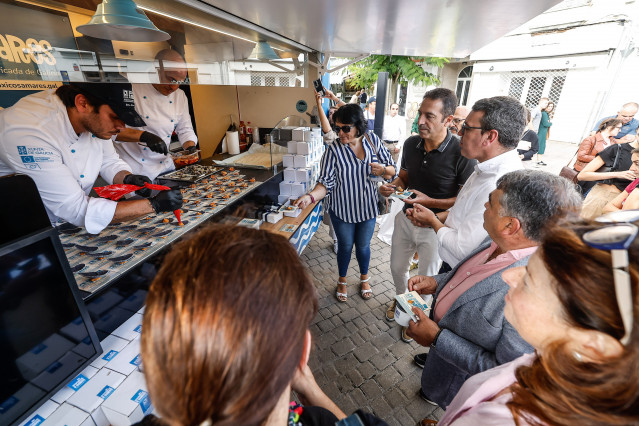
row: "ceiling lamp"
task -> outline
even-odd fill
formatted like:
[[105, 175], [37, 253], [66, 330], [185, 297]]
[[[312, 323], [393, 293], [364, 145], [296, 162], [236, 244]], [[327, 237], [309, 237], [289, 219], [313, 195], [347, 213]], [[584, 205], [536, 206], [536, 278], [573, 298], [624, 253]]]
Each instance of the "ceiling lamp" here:
[[267, 41], [259, 41], [256, 45], [253, 50], [249, 56], [249, 59], [268, 60], [280, 59], [280, 58], [269, 44]]
[[84, 35], [104, 39], [134, 42], [151, 42], [162, 41], [170, 39], [170, 35], [159, 29], [152, 23], [141, 9], [131, 0], [103, 0], [103, 2], [97, 6], [96, 12], [88, 23], [77, 27], [77, 30]]

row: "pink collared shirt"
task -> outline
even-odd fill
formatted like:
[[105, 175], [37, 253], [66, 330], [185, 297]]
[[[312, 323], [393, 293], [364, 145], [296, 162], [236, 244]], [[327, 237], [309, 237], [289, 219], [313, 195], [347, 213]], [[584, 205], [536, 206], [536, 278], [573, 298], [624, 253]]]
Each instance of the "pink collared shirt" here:
[[[510, 362], [474, 375], [465, 382], [437, 425], [444, 426], [474, 426], [478, 425], [487, 426], [502, 426], [515, 424], [512, 414], [506, 404], [513, 398], [510, 392], [499, 395], [501, 391], [508, 388], [516, 382], [515, 372], [518, 367], [531, 364], [536, 359], [536, 354], [526, 354]], [[529, 425], [524, 419], [520, 419], [520, 424]]]
[[537, 248], [537, 246], [521, 249], [509, 251], [500, 255], [488, 262], [487, 261], [493, 253], [498, 247], [495, 242], [491, 242], [490, 247], [476, 254], [460, 266], [455, 274], [441, 291], [437, 297], [433, 319], [438, 323], [457, 299], [461, 295], [473, 286], [479, 282], [525, 257], [532, 254]]

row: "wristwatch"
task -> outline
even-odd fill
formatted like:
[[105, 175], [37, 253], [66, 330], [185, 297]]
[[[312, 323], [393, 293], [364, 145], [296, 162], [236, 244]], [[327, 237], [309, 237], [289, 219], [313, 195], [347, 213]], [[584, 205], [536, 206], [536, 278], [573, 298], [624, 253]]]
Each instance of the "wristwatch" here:
[[436, 348], [436, 344], [439, 337], [441, 333], [444, 329], [440, 328], [438, 332], [436, 334], [431, 344], [430, 345], [431, 348]]

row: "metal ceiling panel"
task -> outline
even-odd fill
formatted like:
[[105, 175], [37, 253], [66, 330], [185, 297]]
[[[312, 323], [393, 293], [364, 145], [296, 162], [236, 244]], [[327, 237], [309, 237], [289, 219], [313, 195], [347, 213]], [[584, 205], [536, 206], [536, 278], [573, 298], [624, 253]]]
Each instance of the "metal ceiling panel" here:
[[464, 57], [521, 25], [560, 2], [555, 0], [344, 0], [339, 2], [332, 0], [177, 0], [186, 4], [206, 3], [256, 25], [317, 51], [349, 56], [360, 53], [429, 56]]

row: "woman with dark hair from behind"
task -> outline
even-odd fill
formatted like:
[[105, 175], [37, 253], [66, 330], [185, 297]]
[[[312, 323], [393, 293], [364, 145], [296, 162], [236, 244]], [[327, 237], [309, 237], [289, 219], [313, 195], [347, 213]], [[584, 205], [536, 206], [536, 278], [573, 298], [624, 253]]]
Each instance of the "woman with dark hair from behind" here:
[[[319, 389], [307, 364], [311, 346], [310, 323], [317, 312], [317, 299], [314, 287], [295, 251], [286, 238], [268, 232], [233, 226], [214, 226], [198, 232], [193, 238], [178, 243], [167, 256], [147, 295], [141, 341], [141, 353], [150, 396], [161, 418], [152, 424], [173, 425], [272, 425], [303, 424], [310, 418], [317, 425], [332, 424], [346, 415]], [[295, 411], [289, 410], [291, 388], [309, 403], [320, 407], [296, 407]]]
[[396, 167], [391, 155], [380, 139], [372, 132], [366, 132], [366, 121], [361, 109], [356, 104], [345, 104], [334, 113], [333, 118], [335, 124], [334, 128], [339, 137], [337, 141], [328, 146], [322, 158], [320, 176], [316, 185], [312, 190], [295, 201], [295, 205], [304, 208], [322, 199], [329, 193], [331, 198], [328, 212], [337, 235], [338, 244], [337, 259], [339, 274], [336, 293], [339, 302], [347, 302], [346, 276], [354, 244], [356, 249], [356, 256], [360, 270], [360, 294], [365, 301], [372, 297], [368, 273], [370, 258], [370, 243], [375, 227], [375, 220], [378, 214], [378, 191], [377, 184], [373, 179], [392, 179], [396, 174]]
[[[615, 118], [611, 118], [603, 121], [594, 135], [586, 137], [580, 144], [577, 155], [577, 159], [573, 168], [579, 172], [583, 170], [587, 164], [594, 160], [597, 154], [616, 142], [615, 138], [621, 129], [622, 125], [622, 121]], [[582, 194], [586, 196], [588, 191], [596, 184], [596, 181], [580, 181], [579, 184], [582, 190]]]
[[[531, 258], [527, 266], [504, 271], [503, 278], [510, 286], [504, 310], [505, 317], [526, 341], [535, 347], [537, 353], [523, 356], [509, 363], [474, 376], [467, 380], [447, 410], [439, 425], [597, 425], [608, 424], [623, 425], [639, 423], [639, 242], [637, 238], [637, 227], [631, 224], [587, 224], [566, 223], [549, 230], [541, 246]], [[630, 247], [626, 253], [621, 247], [625, 241]], [[619, 246], [607, 245], [616, 239]], [[639, 211], [635, 211], [633, 219], [639, 219]]]

